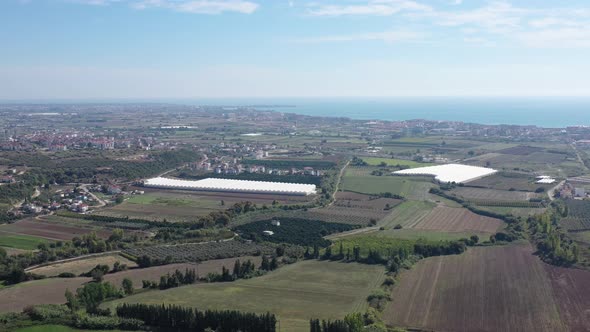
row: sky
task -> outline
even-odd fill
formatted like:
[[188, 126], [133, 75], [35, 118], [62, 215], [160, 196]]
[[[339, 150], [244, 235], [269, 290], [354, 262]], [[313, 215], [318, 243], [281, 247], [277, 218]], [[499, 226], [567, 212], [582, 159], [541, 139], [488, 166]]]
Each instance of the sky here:
[[149, 98], [301, 97], [424, 96], [590, 96], [590, 3], [586, 0], [522, 0], [502, 1], [456, 0], [132, 0], [0, 0], [0, 100]]

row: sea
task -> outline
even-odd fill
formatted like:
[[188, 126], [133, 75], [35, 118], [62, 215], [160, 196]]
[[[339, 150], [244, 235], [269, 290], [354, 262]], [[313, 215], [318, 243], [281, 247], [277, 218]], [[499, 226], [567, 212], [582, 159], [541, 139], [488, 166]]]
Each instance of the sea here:
[[414, 97], [392, 98], [343, 98], [239, 98], [184, 100], [183, 102], [195, 105], [224, 106], [230, 108], [240, 106], [248, 106], [261, 110], [272, 110], [281, 112], [307, 115], [333, 117], [344, 117], [363, 120], [386, 120], [393, 121], [419, 119], [450, 121], [496, 125], [500, 124], [517, 125], [532, 125], [548, 128], [563, 128], [569, 126], [590, 126], [590, 97], [493, 97]]

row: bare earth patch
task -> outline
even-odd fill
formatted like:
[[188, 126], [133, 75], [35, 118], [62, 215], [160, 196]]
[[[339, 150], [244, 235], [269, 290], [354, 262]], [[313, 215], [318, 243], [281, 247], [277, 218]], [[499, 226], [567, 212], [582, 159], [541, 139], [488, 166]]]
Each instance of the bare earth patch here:
[[383, 316], [387, 323], [394, 326], [441, 331], [467, 332], [476, 331], [568, 331], [567, 327], [562, 323], [556, 301], [553, 297], [550, 280], [547, 276], [542, 262], [532, 254], [532, 248], [528, 246], [475, 247], [460, 255], [435, 257], [425, 259], [416, 264], [411, 270], [403, 273], [400, 282], [394, 289], [390, 306], [385, 311]]
[[463, 232], [468, 231], [488, 233], [495, 233], [504, 225], [503, 221], [493, 218], [482, 216], [474, 213], [464, 208], [454, 208], [442, 206], [438, 206], [433, 210], [424, 218], [417, 223], [413, 228], [417, 229], [434, 230], [449, 232]]

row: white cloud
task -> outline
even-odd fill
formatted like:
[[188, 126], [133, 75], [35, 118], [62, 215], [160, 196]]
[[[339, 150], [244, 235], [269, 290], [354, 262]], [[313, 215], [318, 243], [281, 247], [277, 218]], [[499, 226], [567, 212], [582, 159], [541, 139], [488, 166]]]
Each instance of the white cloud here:
[[357, 34], [341, 35], [323, 36], [304, 39], [298, 40], [301, 42], [317, 43], [330, 42], [339, 42], [362, 41], [381, 41], [391, 43], [415, 40], [423, 36], [419, 33], [408, 31], [387, 31], [383, 32], [378, 32]]
[[388, 16], [396, 14], [403, 11], [431, 11], [433, 7], [409, 0], [372, 0], [365, 3], [344, 5], [340, 4], [336, 5], [330, 5], [310, 4], [309, 14], [315, 16], [351, 16], [355, 15], [370, 16]]
[[517, 28], [521, 25], [522, 16], [527, 14], [527, 10], [515, 7], [506, 2], [493, 2], [481, 7], [472, 10], [450, 11], [441, 11], [433, 12], [427, 15], [433, 18], [435, 23], [439, 25], [455, 27], [468, 25], [479, 26], [483, 27], [492, 32], [503, 32]]
[[175, 11], [199, 14], [219, 14], [225, 12], [236, 12], [244, 14], [251, 14], [260, 6], [257, 4], [249, 1], [237, 0], [184, 0], [180, 1], [170, 0], [142, 0], [133, 4], [133, 7], [137, 9], [160, 8], [170, 9]]
[[258, 4], [250, 1], [242, 0], [64, 0], [71, 2], [90, 5], [108, 5], [116, 3], [128, 3], [132, 8], [139, 9], [160, 8], [189, 13], [202, 14], [219, 14], [225, 12], [234, 12], [246, 14], [252, 14], [259, 6]]
[[590, 27], [572, 28], [565, 27], [567, 28], [561, 28], [547, 29], [523, 32], [518, 34], [517, 38], [522, 41], [526, 45], [531, 47], [548, 48], [590, 48]]

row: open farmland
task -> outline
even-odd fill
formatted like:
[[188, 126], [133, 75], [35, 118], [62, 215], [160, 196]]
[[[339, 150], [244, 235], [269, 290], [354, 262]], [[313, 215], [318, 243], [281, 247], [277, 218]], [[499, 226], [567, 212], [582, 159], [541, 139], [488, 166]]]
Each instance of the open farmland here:
[[569, 330], [561, 321], [557, 304], [553, 297], [550, 280], [546, 276], [543, 264], [532, 254], [532, 250], [529, 246], [475, 247], [460, 255], [433, 257], [420, 261], [410, 270], [402, 273], [400, 281], [394, 289], [391, 303], [384, 313], [383, 317], [390, 325], [440, 331], [544, 331], [551, 332]]
[[590, 283], [587, 282], [590, 280], [590, 272], [584, 270], [559, 267], [544, 264], [545, 269], [552, 285], [554, 298], [557, 304], [561, 318], [570, 331], [590, 331]]
[[469, 187], [458, 187], [450, 191], [466, 200], [473, 201], [504, 201], [508, 202], [513, 201], [523, 201], [527, 202], [530, 198], [539, 198], [542, 196], [533, 192], [513, 191], [500, 190], [479, 188]]
[[436, 230], [446, 232], [465, 232], [469, 231], [473, 232], [494, 233], [498, 231], [504, 224], [502, 220], [478, 215], [464, 208], [454, 208], [439, 206], [432, 211], [424, 218], [420, 220], [417, 224], [413, 225], [413, 228], [427, 230]]
[[276, 251], [274, 246], [231, 240], [230, 241], [214, 242], [174, 245], [166, 245], [135, 248], [126, 250], [126, 253], [135, 257], [146, 255], [154, 259], [164, 260], [169, 256], [172, 262], [182, 262], [184, 261], [197, 262], [215, 259], [227, 258], [245, 256], [258, 256], [262, 254], [270, 254]]
[[[64, 294], [67, 289], [74, 291], [93, 279], [86, 277], [78, 277], [76, 278], [50, 278], [26, 282], [5, 288], [0, 290], [0, 312], [17, 312], [33, 303], [38, 304], [58, 304], [65, 303], [65, 299]], [[195, 269], [199, 277], [205, 277], [209, 273], [220, 273], [224, 266], [229, 269], [233, 268], [236, 258], [228, 258], [230, 259], [211, 260], [199, 263], [185, 263], [157, 266], [141, 269], [132, 269], [120, 272], [105, 275], [104, 280], [110, 282], [119, 288], [124, 278], [128, 278], [132, 280], [135, 288], [142, 288], [142, 280], [159, 281], [160, 276], [173, 272], [178, 269], [184, 272], [186, 268]], [[238, 258], [243, 262], [249, 259], [257, 266], [260, 264], [261, 258], [259, 257], [247, 256]], [[88, 270], [100, 263], [100, 261], [94, 261], [93, 259], [88, 259], [88, 265], [91, 266]]]
[[221, 274], [223, 267], [232, 270], [236, 260], [243, 262], [250, 260], [258, 267], [262, 260], [260, 256], [243, 256], [245, 257], [210, 260], [198, 263], [181, 263], [150, 267], [139, 269], [132, 269], [112, 274], [105, 275], [105, 280], [117, 286], [121, 285], [123, 279], [128, 278], [133, 282], [135, 288], [142, 288], [142, 280], [147, 280], [159, 282], [161, 276], [169, 273], [173, 273], [178, 269], [184, 273], [186, 269], [194, 269], [199, 278], [204, 278], [210, 273], [216, 273]]
[[30, 236], [26, 235], [14, 234], [0, 231], [0, 246], [8, 247], [19, 250], [33, 250], [38, 248], [38, 245], [51, 242], [47, 239]]
[[469, 182], [468, 187], [480, 187], [507, 191], [513, 189], [513, 190], [534, 192], [537, 188], [541, 187], [547, 190], [554, 185], [544, 185], [535, 183], [535, 176], [531, 174], [512, 172], [497, 172], [499, 173], [480, 179]]
[[197, 307], [203, 309], [226, 309], [262, 313], [270, 312], [278, 315], [282, 331], [308, 332], [310, 318], [332, 319], [341, 319], [344, 313], [365, 311], [367, 307], [366, 297], [381, 285], [385, 277], [384, 266], [318, 261], [303, 261], [284, 267], [260, 277], [228, 283], [216, 283], [187, 286], [161, 291], [150, 291], [111, 302], [104, 305], [113, 308], [120, 303], [176, 304]]
[[573, 200], [569, 199], [571, 200], [566, 200], [566, 204], [568, 209], [568, 213], [567, 217], [560, 220], [559, 223], [562, 227], [569, 231], [579, 231], [590, 230], [590, 201], [580, 200]]
[[87, 233], [95, 232], [100, 238], [108, 238], [111, 234], [110, 230], [69, 225], [54, 223], [38, 219], [29, 218], [31, 219], [24, 219], [12, 224], [0, 225], [0, 233], [19, 235], [27, 235], [56, 241], [65, 240], [70, 240], [75, 237], [79, 237]]
[[25, 282], [2, 289], [0, 289], [0, 312], [20, 312], [26, 307], [32, 304], [60, 304], [65, 303], [65, 298], [64, 294], [67, 288], [73, 291], [80, 287], [82, 287], [84, 283], [89, 282], [92, 278], [50, 278]]
[[411, 160], [398, 159], [382, 158], [363, 157], [362, 160], [366, 162], [369, 166], [380, 166], [383, 162], [388, 166], [399, 166], [412, 168], [421, 167], [432, 165], [427, 163], [422, 163]]
[[421, 200], [426, 198], [429, 189], [435, 185], [427, 177], [410, 178], [391, 176], [375, 176], [371, 175], [371, 168], [363, 167], [350, 167], [346, 169], [342, 182], [341, 188], [346, 191], [368, 194], [377, 194], [386, 192], [390, 192], [408, 198], [417, 199]]
[[409, 227], [415, 224], [430, 213], [436, 205], [435, 203], [424, 201], [405, 201], [394, 209], [390, 215], [389, 215], [380, 222], [380, 225], [386, 228], [392, 228], [399, 224], [404, 227]]
[[513, 155], [529, 155], [533, 153], [543, 151], [543, 148], [530, 146], [514, 146], [516, 147], [512, 147], [496, 151], [497, 153]]
[[273, 200], [277, 200], [280, 204], [290, 205], [309, 201], [313, 197], [264, 194], [230, 193], [212, 193], [155, 189], [141, 188], [147, 192], [143, 195], [137, 195], [131, 197], [121, 204], [104, 209], [98, 210], [93, 214], [116, 217], [126, 217], [151, 220], [161, 220], [165, 219], [169, 221], [179, 222], [193, 220], [198, 217], [206, 215], [212, 212], [224, 210], [234, 203], [249, 201], [255, 204], [262, 205], [271, 205]]
[[108, 265], [111, 270], [114, 263], [118, 261], [122, 264], [126, 264], [128, 268], [137, 267], [136, 263], [116, 254], [111, 255], [100, 256], [79, 260], [74, 260], [61, 263], [55, 263], [26, 271], [29, 272], [50, 277], [59, 275], [60, 273], [69, 272], [78, 275], [88, 272], [97, 265]]

